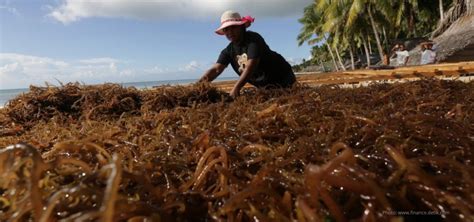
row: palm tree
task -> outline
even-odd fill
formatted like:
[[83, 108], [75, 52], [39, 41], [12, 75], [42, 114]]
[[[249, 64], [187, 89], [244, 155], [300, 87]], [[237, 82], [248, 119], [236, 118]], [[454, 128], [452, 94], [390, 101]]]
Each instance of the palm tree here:
[[[342, 67], [342, 56], [349, 55], [353, 65], [354, 61], [354, 51], [360, 51], [367, 56], [367, 60], [370, 64], [369, 52], [372, 48], [372, 43], [376, 45], [380, 58], [384, 58], [384, 52], [388, 50], [392, 40], [397, 39], [404, 39], [408, 37], [427, 36], [436, 26], [438, 20], [442, 21], [438, 29], [433, 32], [434, 37], [460, 16], [460, 11], [474, 11], [471, 7], [474, 0], [438, 0], [438, 4], [433, 4], [433, 0], [315, 0], [310, 6], [306, 7], [304, 16], [299, 21], [304, 25], [298, 37], [299, 44], [306, 42], [311, 45], [321, 43], [325, 44], [337, 70], [336, 57]], [[454, 6], [444, 13], [444, 8], [448, 6], [454, 1]], [[439, 9], [439, 19], [437, 14]]]
[[[383, 57], [383, 52], [378, 25], [381, 19], [373, 15], [374, 13], [381, 14], [383, 10], [386, 10], [385, 15], [389, 12], [387, 8], [389, 8], [388, 0], [381, 0], [377, 1], [377, 10], [371, 10], [376, 7], [370, 4], [375, 4], [375, 0], [341, 0], [333, 1], [330, 0], [326, 1], [318, 1], [316, 5], [317, 11], [324, 14], [324, 21], [323, 30], [332, 37], [334, 47], [341, 46], [343, 50], [348, 50], [352, 65], [354, 68], [354, 57], [352, 49], [352, 45], [358, 43], [359, 47], [363, 45], [366, 52], [367, 60], [370, 63], [369, 53], [367, 52], [367, 48], [371, 49], [371, 44], [364, 41], [371, 39], [368, 37], [363, 37], [360, 35], [367, 35], [366, 27], [371, 27], [374, 34], [380, 56]], [[368, 12], [368, 17], [363, 15]], [[336, 54], [339, 54], [337, 48], [336, 49]]]
[[328, 43], [327, 38], [325, 34], [322, 29], [323, 21], [322, 23], [323, 16], [319, 12], [315, 10], [315, 5], [314, 3], [304, 8], [304, 16], [298, 20], [303, 26], [297, 38], [299, 46], [306, 42], [310, 45], [314, 45], [321, 42], [325, 42], [334, 64], [335, 70], [338, 71], [339, 69], [337, 65], [335, 60], [334, 55], [330, 46]]
[[[340, 49], [344, 50], [347, 44], [347, 30], [344, 30], [344, 23], [345, 19], [344, 12], [344, 6], [337, 4], [317, 4], [316, 10], [322, 12], [325, 21], [322, 27], [323, 31], [328, 37], [326, 42], [334, 48], [337, 58], [342, 70], [346, 70], [343, 62], [341, 56]], [[326, 1], [319, 1], [323, 3]]]
[[336, 71], [339, 71], [339, 69], [335, 59], [334, 54], [329, 43], [328, 43], [326, 39], [325, 44], [327, 47], [329, 52], [332, 59], [332, 61], [334, 65]]
[[406, 18], [407, 19], [403, 19], [405, 21], [407, 30], [408, 32], [408, 36], [412, 36], [413, 37], [417, 35], [416, 30], [416, 23], [415, 12], [419, 12], [418, 1], [419, 0], [404, 0], [399, 2], [398, 15], [399, 15], [398, 22], [402, 21], [402, 18]]
[[[380, 58], [383, 58], [384, 52], [380, 38], [380, 30], [379, 28], [380, 24], [388, 23], [382, 19], [392, 17], [393, 12], [392, 7], [392, 1], [388, 0], [345, 0], [348, 4], [349, 10], [347, 16], [348, 17], [347, 21], [346, 28], [351, 28], [358, 19], [363, 18], [363, 20], [368, 20], [376, 41], [379, 54]], [[383, 16], [377, 16], [379, 15], [385, 15]]]

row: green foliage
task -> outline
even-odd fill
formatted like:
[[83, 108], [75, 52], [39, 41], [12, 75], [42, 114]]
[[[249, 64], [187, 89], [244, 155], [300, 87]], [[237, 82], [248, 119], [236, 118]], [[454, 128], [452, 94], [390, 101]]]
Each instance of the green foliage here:
[[[337, 49], [345, 56], [349, 55], [349, 50], [356, 52], [363, 51], [363, 44], [370, 45], [370, 47], [375, 48], [382, 54], [387, 53], [387, 49], [397, 40], [418, 37], [427, 37], [436, 27], [440, 18], [440, 12], [439, 3], [442, 2], [445, 12], [453, 2], [452, 0], [316, 0], [304, 9], [304, 16], [298, 21], [303, 25], [297, 38], [299, 45], [306, 42], [310, 45], [320, 45], [327, 43], [332, 48]], [[331, 59], [328, 53], [328, 47], [322, 47], [318, 46], [312, 49], [312, 53], [313, 59], [327, 61]], [[381, 39], [378, 45], [376, 39]], [[378, 33], [376, 37], [374, 33]]]

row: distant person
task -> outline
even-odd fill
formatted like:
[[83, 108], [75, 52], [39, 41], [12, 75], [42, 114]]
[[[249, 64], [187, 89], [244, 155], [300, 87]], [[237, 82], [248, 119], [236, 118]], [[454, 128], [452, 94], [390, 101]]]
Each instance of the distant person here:
[[232, 11], [225, 11], [221, 17], [221, 25], [215, 32], [220, 35], [225, 35], [230, 42], [227, 47], [222, 50], [216, 63], [208, 70], [204, 74], [199, 81], [202, 82], [210, 82], [217, 78], [230, 63], [235, 72], [240, 76], [230, 93], [232, 97], [238, 96], [241, 89], [247, 82], [257, 87], [291, 87], [296, 80], [295, 76], [289, 63], [279, 54], [271, 50], [259, 33], [245, 30], [254, 22], [254, 18], [247, 16], [242, 18], [239, 13]]
[[408, 62], [409, 56], [410, 56], [408, 51], [405, 48], [404, 44], [397, 44], [393, 47], [392, 52], [392, 59], [394, 55], [396, 55], [395, 66], [406, 66]]
[[422, 51], [420, 64], [422, 65], [429, 64], [434, 64], [436, 59], [436, 53], [433, 49], [433, 42], [425, 42], [421, 44]]

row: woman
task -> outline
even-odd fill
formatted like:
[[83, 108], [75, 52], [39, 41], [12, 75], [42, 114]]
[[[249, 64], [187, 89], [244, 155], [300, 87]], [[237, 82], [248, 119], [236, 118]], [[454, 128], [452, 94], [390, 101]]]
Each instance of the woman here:
[[420, 63], [422, 65], [430, 64], [434, 64], [436, 60], [436, 53], [432, 48], [434, 43], [429, 41], [428, 42], [424, 42], [421, 44], [422, 52]]
[[405, 66], [408, 64], [409, 56], [410, 56], [408, 51], [405, 49], [405, 45], [401, 43], [397, 44], [396, 44], [392, 50], [392, 59], [395, 54], [396, 56], [396, 66]]
[[220, 75], [227, 66], [230, 63], [235, 72], [241, 77], [235, 84], [230, 94], [233, 97], [238, 96], [241, 89], [247, 82], [257, 87], [265, 87], [269, 86], [284, 87], [290, 87], [296, 80], [295, 76], [289, 63], [279, 54], [271, 50], [263, 39], [258, 33], [246, 30], [255, 19], [248, 16], [242, 18], [239, 13], [232, 11], [225, 11], [221, 17], [221, 25], [215, 32], [220, 35], [225, 35], [230, 42], [228, 46], [222, 50], [216, 63], [201, 77], [200, 82], [211, 82]]

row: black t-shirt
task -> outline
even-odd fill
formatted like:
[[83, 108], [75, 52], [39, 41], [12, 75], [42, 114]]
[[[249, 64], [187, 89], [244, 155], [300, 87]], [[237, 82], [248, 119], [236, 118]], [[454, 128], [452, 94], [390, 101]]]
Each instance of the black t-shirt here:
[[260, 58], [260, 61], [254, 72], [248, 77], [248, 82], [255, 86], [260, 87], [272, 85], [287, 87], [292, 85], [295, 81], [295, 76], [289, 63], [279, 54], [271, 50], [261, 36], [257, 33], [250, 31], [246, 31], [244, 35], [244, 39], [238, 44], [232, 42], [224, 49], [222, 51], [217, 61], [219, 63], [226, 66], [230, 63], [234, 70], [240, 76], [245, 68], [247, 60]]

